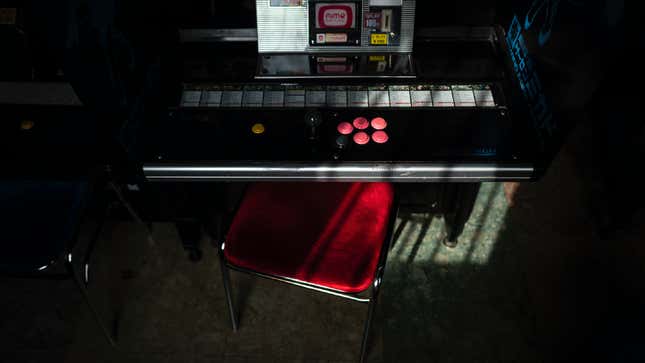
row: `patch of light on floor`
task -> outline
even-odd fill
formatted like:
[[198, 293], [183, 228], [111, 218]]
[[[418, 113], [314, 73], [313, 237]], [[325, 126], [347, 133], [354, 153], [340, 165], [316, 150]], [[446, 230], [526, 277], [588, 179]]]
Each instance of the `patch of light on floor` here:
[[501, 233], [505, 230], [507, 213], [509, 208], [504, 194], [503, 184], [499, 183], [490, 183], [484, 185], [476, 203], [477, 213], [473, 212], [469, 221], [462, 239], [468, 239], [471, 247], [468, 259], [471, 264], [484, 265], [488, 263], [497, 243], [501, 237]]
[[464, 231], [459, 239], [457, 247], [448, 249], [443, 243], [446, 229], [443, 217], [436, 217], [420, 214], [411, 216], [405, 220], [401, 219], [396, 224], [405, 223], [404, 227], [400, 232], [395, 245], [390, 253], [390, 257], [402, 262], [417, 264], [424, 264], [430, 261], [437, 265], [455, 265], [467, 263], [477, 265], [486, 265], [495, 249], [495, 245], [504, 229], [505, 219], [508, 208], [501, 183], [483, 183], [470, 219], [466, 225]]

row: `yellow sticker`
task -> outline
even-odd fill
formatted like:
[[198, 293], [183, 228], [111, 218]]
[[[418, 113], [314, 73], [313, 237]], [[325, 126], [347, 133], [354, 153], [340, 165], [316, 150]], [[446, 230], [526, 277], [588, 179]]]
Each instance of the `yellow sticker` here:
[[253, 125], [251, 130], [254, 134], [259, 135], [264, 133], [265, 131], [265, 127], [264, 125], [260, 123], [257, 123]]
[[385, 61], [385, 56], [370, 56], [369, 59], [370, 62], [380, 62]]
[[25, 131], [30, 130], [35, 126], [35, 123], [33, 121], [29, 120], [23, 120], [21, 123], [20, 128]]
[[371, 36], [370, 41], [371, 45], [387, 45], [388, 43], [388, 34], [371, 34]]

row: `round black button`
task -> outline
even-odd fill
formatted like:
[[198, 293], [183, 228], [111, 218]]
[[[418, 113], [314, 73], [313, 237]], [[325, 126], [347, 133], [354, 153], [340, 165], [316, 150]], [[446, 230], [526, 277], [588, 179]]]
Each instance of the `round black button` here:
[[350, 142], [350, 140], [348, 136], [346, 135], [341, 135], [336, 139], [336, 143], [337, 147], [342, 149], [348, 146]]

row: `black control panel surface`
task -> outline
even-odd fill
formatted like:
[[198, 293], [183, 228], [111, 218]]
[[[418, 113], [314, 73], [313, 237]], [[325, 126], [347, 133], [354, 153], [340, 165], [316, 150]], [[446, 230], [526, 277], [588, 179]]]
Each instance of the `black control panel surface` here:
[[219, 161], [246, 161], [296, 162], [317, 161], [323, 162], [350, 161], [410, 162], [445, 161], [449, 162], [518, 160], [527, 153], [513, 136], [513, 124], [504, 110], [496, 109], [431, 110], [411, 111], [362, 109], [336, 110], [264, 110], [233, 110], [201, 111], [179, 110], [173, 113], [173, 121], [164, 128], [158, 128], [151, 140], [149, 160], [169, 162], [192, 161], [196, 162]]
[[[344, 67], [348, 74], [331, 78], [257, 79], [258, 54], [252, 49], [253, 44], [230, 44], [186, 45], [178, 77], [181, 81], [171, 98], [167, 118], [148, 131], [144, 172], [151, 180], [257, 180], [261, 179], [336, 180], [389, 180], [393, 181], [529, 179], [535, 177], [536, 139], [523, 111], [512, 108], [513, 87], [508, 78], [508, 56], [491, 32], [470, 39], [436, 40], [417, 39], [414, 53], [409, 55], [414, 72], [411, 78], [393, 77], [386, 72], [382, 78], [362, 77], [358, 67]], [[369, 63], [389, 62], [388, 54], [369, 54], [362, 57]], [[310, 59], [304, 56], [301, 71], [313, 73]]]

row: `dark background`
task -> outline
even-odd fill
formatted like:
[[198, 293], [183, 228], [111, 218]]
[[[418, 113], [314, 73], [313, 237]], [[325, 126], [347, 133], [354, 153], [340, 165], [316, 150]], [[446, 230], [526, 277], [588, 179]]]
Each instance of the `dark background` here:
[[[645, 318], [642, 277], [642, 243], [624, 244], [624, 233], [638, 227], [636, 217], [643, 206], [642, 178], [645, 132], [638, 113], [629, 112], [638, 102], [627, 101], [628, 89], [623, 84], [640, 84], [633, 69], [628, 66], [625, 39], [630, 39], [630, 55], [643, 48], [642, 29], [626, 36], [624, 29], [624, 1], [563, 1], [560, 5], [549, 41], [543, 47], [534, 42], [535, 28], [527, 32], [532, 52], [561, 127], [574, 130], [567, 143], [574, 167], [582, 182], [571, 190], [584, 194], [583, 205], [593, 229], [592, 237], [574, 246], [585, 259], [566, 268], [553, 268], [564, 279], [575, 276], [565, 296], [574, 302], [568, 313], [576, 315], [568, 330], [553, 338], [553, 360], [606, 357], [614, 361], [639, 360], [644, 339]], [[18, 1], [0, 1], [0, 7], [18, 6], [21, 10], [19, 20], [21, 32], [0, 26], [0, 81], [27, 80], [65, 80], [71, 82], [84, 103], [102, 113], [106, 134], [122, 128], [123, 120], [143, 119], [156, 111], [138, 101], [145, 96], [145, 104], [163, 96], [156, 91], [167, 81], [154, 76], [164, 65], [165, 55], [171, 54], [177, 45], [177, 29], [184, 27], [254, 27], [253, 0], [231, 2], [211, 1], [118, 1], [114, 0]], [[514, 14], [523, 18], [533, 1], [460, 1], [446, 2], [418, 1], [417, 26], [491, 25], [498, 24], [507, 29]], [[535, 187], [521, 185], [513, 192], [517, 201], [535, 194]], [[523, 218], [520, 212], [510, 215], [509, 222]], [[558, 181], [552, 183], [553, 189], [543, 193], [558, 193]], [[545, 304], [535, 309], [542, 312], [553, 308]], [[564, 229], [568, 223], [566, 214], [560, 222]], [[558, 316], [544, 313], [537, 316]]]

